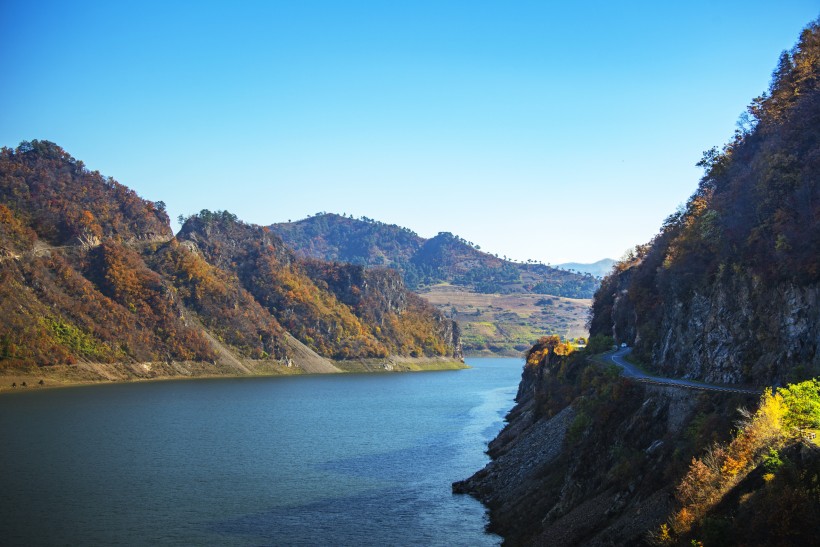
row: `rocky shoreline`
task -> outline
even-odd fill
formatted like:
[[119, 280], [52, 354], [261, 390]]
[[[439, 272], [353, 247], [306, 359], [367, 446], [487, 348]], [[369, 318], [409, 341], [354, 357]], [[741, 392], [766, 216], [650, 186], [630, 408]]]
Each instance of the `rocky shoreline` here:
[[705, 394], [694, 397], [685, 391], [666, 387], [641, 385], [622, 378], [606, 376], [607, 371], [592, 362], [578, 359], [562, 373], [553, 361], [525, 365], [515, 406], [507, 416], [507, 425], [487, 447], [491, 462], [471, 477], [453, 484], [453, 493], [472, 495], [488, 508], [490, 519], [488, 531], [501, 535], [505, 545], [647, 545], [647, 532], [663, 524], [672, 509], [674, 498], [668, 474], [687, 458], [676, 454], [676, 439], [682, 434], [699, 405], [717, 403], [719, 397]]

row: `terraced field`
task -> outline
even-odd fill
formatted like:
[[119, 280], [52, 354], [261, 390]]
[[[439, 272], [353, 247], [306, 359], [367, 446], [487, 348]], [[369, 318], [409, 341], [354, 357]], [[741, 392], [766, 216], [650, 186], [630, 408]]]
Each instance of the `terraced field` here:
[[587, 337], [586, 323], [591, 303], [591, 299], [573, 299], [546, 295], [524, 294], [485, 294], [472, 292], [462, 287], [446, 284], [441, 284], [427, 288], [419, 293], [448, 316], [456, 319], [461, 327], [465, 355], [518, 355], [529, 348], [541, 336], [555, 334], [567, 338]]

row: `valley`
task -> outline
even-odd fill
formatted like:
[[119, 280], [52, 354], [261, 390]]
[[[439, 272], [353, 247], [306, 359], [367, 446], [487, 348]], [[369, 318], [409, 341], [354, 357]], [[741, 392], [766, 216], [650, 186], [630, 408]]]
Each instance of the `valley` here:
[[556, 334], [566, 339], [587, 338], [586, 324], [591, 303], [591, 299], [577, 299], [554, 296], [522, 293], [502, 294], [478, 293], [452, 284], [438, 284], [417, 291], [421, 296], [438, 308], [440, 312], [457, 321], [461, 328], [463, 352], [467, 355], [490, 355], [494, 354], [518, 356], [531, 347], [536, 340], [545, 335]]

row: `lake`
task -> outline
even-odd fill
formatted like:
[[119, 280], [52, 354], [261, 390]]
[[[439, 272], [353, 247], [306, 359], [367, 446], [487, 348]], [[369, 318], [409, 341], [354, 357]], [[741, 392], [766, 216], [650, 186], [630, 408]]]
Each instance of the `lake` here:
[[523, 363], [520, 359], [466, 359], [472, 369], [421, 373], [217, 379], [103, 385], [39, 391], [31, 388], [0, 397], [0, 489], [0, 543], [7, 545], [67, 544], [79, 545], [149, 544], [184, 545], [498, 545], [500, 538], [484, 533], [485, 509], [471, 497], [451, 495], [451, 483], [469, 476], [487, 463], [486, 445], [502, 427], [504, 414], [512, 407]]

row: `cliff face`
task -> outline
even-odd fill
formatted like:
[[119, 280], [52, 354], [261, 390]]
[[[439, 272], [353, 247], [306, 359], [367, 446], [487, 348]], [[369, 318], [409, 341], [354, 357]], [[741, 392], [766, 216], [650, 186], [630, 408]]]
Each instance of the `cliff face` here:
[[594, 320], [601, 323], [591, 329], [594, 334], [607, 334], [636, 348], [636, 355], [662, 375], [703, 380], [712, 383], [737, 383], [761, 386], [775, 385], [816, 374], [820, 371], [820, 287], [816, 284], [803, 285], [787, 282], [770, 284], [752, 273], [743, 271], [723, 272], [709, 282], [684, 295], [671, 292], [654, 304], [650, 311], [642, 307], [635, 277], [651, 267], [645, 265], [652, 257], [648, 256], [605, 281], [594, 303]]
[[708, 382], [729, 383], [752, 383], [760, 385], [781, 385], [795, 375], [799, 376], [820, 369], [820, 322], [818, 316], [820, 288], [816, 285], [803, 287], [792, 284], [780, 284], [773, 287], [747, 276], [736, 275], [716, 283], [704, 291], [696, 291], [688, 301], [675, 299], [665, 304], [660, 329], [663, 335], [652, 348], [651, 359], [662, 373], [670, 376], [699, 378]]

